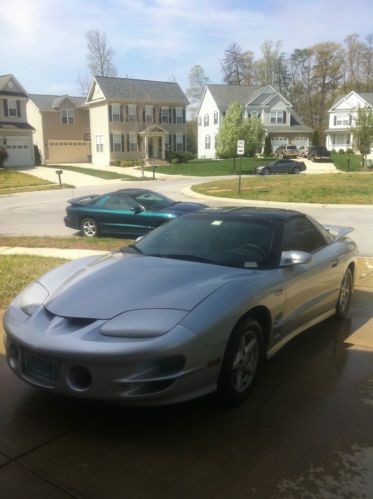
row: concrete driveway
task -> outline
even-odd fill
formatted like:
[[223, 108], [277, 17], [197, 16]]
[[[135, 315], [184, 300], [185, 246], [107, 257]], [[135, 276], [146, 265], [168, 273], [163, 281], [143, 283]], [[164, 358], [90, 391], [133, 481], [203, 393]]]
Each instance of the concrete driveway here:
[[48, 499], [85, 498], [89, 499], [144, 498], [259, 498], [296, 499], [304, 497], [336, 499], [373, 497], [373, 276], [371, 267], [367, 266], [354, 297], [349, 318], [341, 322], [332, 318], [298, 336], [267, 364], [249, 400], [235, 409], [222, 409], [211, 396], [183, 405], [161, 408], [129, 408], [97, 402], [82, 401], [54, 396], [40, 392], [18, 380], [10, 371], [0, 350], [0, 496], [6, 499]]

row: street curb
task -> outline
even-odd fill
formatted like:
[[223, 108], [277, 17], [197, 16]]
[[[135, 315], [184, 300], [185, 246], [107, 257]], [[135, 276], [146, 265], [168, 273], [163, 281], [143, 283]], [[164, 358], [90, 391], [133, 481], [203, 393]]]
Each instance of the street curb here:
[[56, 258], [60, 258], [72, 260], [88, 256], [101, 256], [105, 255], [109, 253], [109, 251], [82, 249], [71, 249], [49, 248], [40, 248], [18, 247], [0, 247], [0, 256], [13, 255], [51, 257]]

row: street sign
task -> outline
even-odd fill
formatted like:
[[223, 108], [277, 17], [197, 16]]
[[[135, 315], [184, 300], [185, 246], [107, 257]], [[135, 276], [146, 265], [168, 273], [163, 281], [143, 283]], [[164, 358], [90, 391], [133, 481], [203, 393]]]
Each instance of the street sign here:
[[237, 155], [244, 155], [245, 141], [243, 140], [237, 140]]

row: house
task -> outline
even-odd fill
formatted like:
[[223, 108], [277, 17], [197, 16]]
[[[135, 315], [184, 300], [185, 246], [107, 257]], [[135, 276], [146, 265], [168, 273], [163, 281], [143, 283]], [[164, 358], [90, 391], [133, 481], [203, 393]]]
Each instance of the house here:
[[266, 133], [270, 135], [273, 150], [282, 145], [294, 144], [298, 147], [309, 145], [313, 130], [309, 127], [304, 125], [300, 118], [295, 114], [292, 104], [271, 86], [247, 85], [232, 86], [234, 85], [212, 84], [206, 86], [197, 112], [198, 126], [198, 158], [215, 158], [218, 131], [228, 107], [234, 102], [239, 102], [244, 110], [244, 116], [247, 118], [256, 116], [260, 118]]
[[91, 151], [90, 142], [89, 111], [85, 105], [85, 97], [74, 97], [66, 95], [59, 96], [55, 95], [29, 94], [29, 100], [27, 104], [27, 114], [31, 125], [35, 128], [34, 143], [39, 149], [42, 159], [48, 163], [73, 162], [87, 162], [90, 158]]
[[123, 160], [139, 160], [143, 158], [148, 162], [154, 159], [165, 159], [167, 151], [185, 151], [186, 145], [186, 106], [190, 103], [177, 83], [173, 82], [164, 82], [134, 79], [95, 76], [92, 81], [86, 102], [89, 108], [92, 143], [92, 162], [97, 165], [108, 165]]
[[328, 150], [338, 150], [357, 149], [358, 145], [354, 139], [352, 128], [356, 125], [357, 112], [358, 108], [373, 107], [373, 93], [363, 93], [352, 91], [349, 94], [337, 97], [329, 111], [329, 128], [325, 130], [326, 136], [326, 146]]
[[27, 92], [25, 90], [13, 75], [9, 74], [0, 76], [0, 147], [4, 148], [8, 153], [8, 159], [4, 162], [4, 166], [29, 166], [34, 165], [34, 153], [32, 135], [34, 130], [32, 126], [28, 123], [26, 111], [26, 105], [28, 98]]

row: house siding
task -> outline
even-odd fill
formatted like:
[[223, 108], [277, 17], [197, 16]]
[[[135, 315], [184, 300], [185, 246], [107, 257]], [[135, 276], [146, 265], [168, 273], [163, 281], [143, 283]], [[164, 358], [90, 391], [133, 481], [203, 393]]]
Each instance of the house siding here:
[[[215, 137], [218, 133], [220, 124], [222, 117], [222, 111], [218, 107], [209, 89], [207, 88], [197, 117], [198, 135], [198, 157], [203, 158], [216, 159]], [[210, 136], [210, 148], [206, 148], [206, 136]], [[218, 112], [218, 123], [214, 125], [214, 113]], [[209, 116], [209, 123], [206, 127], [204, 121], [205, 116]]]

